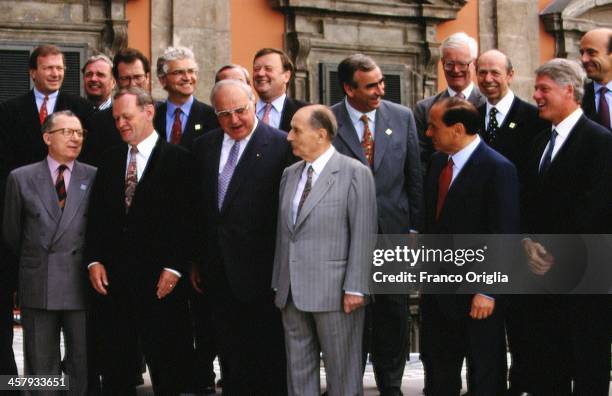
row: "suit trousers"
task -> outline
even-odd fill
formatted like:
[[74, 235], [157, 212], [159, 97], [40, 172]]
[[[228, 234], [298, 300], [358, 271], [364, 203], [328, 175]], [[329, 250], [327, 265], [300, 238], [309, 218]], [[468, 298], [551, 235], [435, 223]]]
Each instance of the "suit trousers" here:
[[[87, 395], [87, 351], [86, 310], [47, 310], [22, 307], [21, 312], [24, 342], [25, 373], [29, 375], [62, 375], [60, 364], [60, 332], [64, 333], [65, 353], [65, 370], [69, 378], [69, 388], [68, 395]], [[56, 391], [34, 392], [35, 395], [50, 395], [60, 393]]]
[[192, 318], [194, 333], [196, 372], [195, 378], [197, 390], [203, 390], [208, 386], [214, 386], [215, 382], [214, 361], [218, 353], [217, 338], [215, 332], [210, 296], [206, 294], [202, 295], [192, 289], [189, 297], [190, 306], [190, 310]]
[[12, 346], [13, 342], [13, 291], [7, 293], [5, 289], [0, 292], [0, 375], [17, 375], [17, 369]]
[[498, 300], [492, 315], [486, 319], [474, 320], [469, 317], [469, 305], [459, 301], [468, 299], [472, 296], [446, 295], [442, 296], [424, 295], [421, 301], [422, 321], [422, 345], [426, 351], [427, 361], [427, 395], [442, 396], [459, 396], [461, 388], [461, 368], [465, 357], [470, 369], [468, 375], [468, 389], [470, 396], [504, 395], [506, 391], [506, 348], [503, 315], [503, 308]]
[[400, 390], [404, 371], [409, 352], [410, 315], [409, 308], [409, 295], [373, 295], [372, 302], [366, 307], [366, 323], [364, 331], [364, 365], [367, 357], [367, 352], [371, 353], [372, 361], [377, 385], [382, 394], [388, 390]]
[[328, 396], [358, 396], [363, 395], [362, 343], [365, 314], [365, 309], [361, 308], [347, 315], [343, 311], [321, 312], [308, 312], [300, 311], [294, 304], [290, 296], [282, 313], [288, 364], [288, 387], [290, 396], [320, 396], [320, 355], [322, 351], [326, 374], [327, 392]]

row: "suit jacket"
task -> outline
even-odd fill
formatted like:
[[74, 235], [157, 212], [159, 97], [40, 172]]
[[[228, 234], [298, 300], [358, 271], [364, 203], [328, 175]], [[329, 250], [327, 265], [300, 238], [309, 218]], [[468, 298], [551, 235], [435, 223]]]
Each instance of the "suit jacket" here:
[[289, 293], [296, 307], [302, 311], [313, 312], [342, 311], [344, 290], [369, 294], [369, 280], [372, 250], [374, 246], [377, 229], [376, 212], [376, 197], [374, 181], [370, 169], [355, 160], [335, 152], [317, 179], [294, 225], [291, 213], [292, 203], [305, 163], [301, 161], [286, 169], [282, 178], [272, 288], [276, 290], [275, 304], [281, 309], [285, 307]]
[[[6, 143], [9, 149], [9, 170], [39, 161], [46, 157], [48, 150], [42, 138], [41, 127], [33, 89], [27, 93], [8, 100], [0, 104], [0, 131], [6, 135]], [[90, 118], [93, 112], [93, 106], [84, 99], [60, 90], [57, 99], [54, 111], [71, 110], [78, 116], [85, 129], [90, 129]]]
[[[185, 128], [181, 136], [180, 145], [191, 151], [194, 140], [205, 133], [219, 127], [219, 124], [213, 108], [205, 103], [201, 102], [194, 98], [194, 100], [187, 121]], [[157, 103], [154, 121], [155, 128], [162, 139], [167, 140], [166, 127], [166, 123], [167, 101]]]
[[200, 240], [204, 246], [201, 255], [205, 286], [210, 288], [219, 295], [230, 294], [240, 301], [245, 302], [271, 298], [270, 282], [272, 270], [280, 178], [285, 167], [294, 161], [285, 133], [259, 121], [235, 169], [224, 199], [223, 207], [219, 211], [217, 194], [220, 156], [224, 132], [219, 128], [197, 139], [193, 148], [197, 172], [198, 199], [200, 210], [199, 224], [203, 235]]
[[600, 122], [600, 118], [598, 113], [596, 109], [594, 84], [591, 80], [590, 82], [584, 84], [584, 95], [581, 106], [583, 110], [585, 115], [592, 120], [598, 123]]
[[99, 167], [105, 151], [116, 145], [123, 145], [124, 143], [119, 132], [116, 127], [112, 112], [112, 107], [100, 111], [94, 112], [91, 118], [91, 123], [87, 137], [84, 142], [82, 151], [79, 157], [80, 161]]
[[521, 175], [527, 156], [530, 152], [533, 139], [539, 132], [551, 124], [539, 118], [537, 108], [533, 105], [526, 102], [515, 96], [509, 111], [496, 133], [496, 138], [491, 142], [487, 142], [486, 129], [486, 103], [480, 106], [478, 110], [481, 116], [481, 129], [479, 132], [481, 136], [490, 146], [508, 159], [514, 164]]
[[138, 183], [129, 212], [125, 211], [125, 183], [128, 149], [128, 145], [116, 146], [107, 151], [103, 157], [94, 186], [90, 206], [90, 218], [87, 229], [86, 264], [98, 261], [104, 265], [113, 288], [113, 279], [120, 280], [123, 286], [130, 285], [140, 291], [150, 293], [154, 289], [163, 268], [172, 268], [187, 276], [189, 267], [187, 262], [193, 259], [193, 241], [195, 237], [195, 227], [192, 212], [195, 206], [191, 173], [185, 170], [193, 169], [192, 156], [184, 149], [159, 139], [149, 159], [144, 172]]
[[288, 132], [291, 130], [291, 121], [294, 115], [298, 109], [309, 104], [303, 101], [296, 100], [286, 96], [280, 121], [279, 125], [279, 129]]
[[54, 183], [51, 177], [46, 159], [39, 162], [19, 168], [11, 172], [8, 179], [3, 221], [3, 234], [7, 243], [19, 258], [19, 300], [22, 307], [53, 310], [81, 310], [86, 308], [87, 275], [82, 263], [84, 240], [89, 196], [96, 172], [94, 167], [75, 161], [67, 191], [67, 197], [64, 210], [60, 209]]
[[[421, 159], [424, 171], [426, 171], [431, 157], [435, 150], [432, 142], [430, 138], [426, 136], [426, 132], [428, 125], [429, 113], [433, 104], [449, 96], [448, 90], [446, 89], [433, 96], [423, 99], [417, 103], [414, 109], [414, 113], [421, 149]], [[486, 99], [480, 92], [477, 86], [474, 85], [473, 89], [467, 100], [473, 104], [478, 108], [484, 104], [485, 104]]]
[[[422, 175], [419, 159], [418, 141], [413, 114], [408, 108], [383, 100], [376, 112], [375, 139], [375, 149], [374, 162], [372, 171], [375, 179], [378, 210], [378, 228], [380, 232], [390, 234], [398, 234], [407, 233], [411, 229], [420, 230], [422, 226]], [[344, 100], [332, 107], [338, 122], [338, 132], [333, 144], [339, 152], [367, 164], [364, 151], [351, 121]]]

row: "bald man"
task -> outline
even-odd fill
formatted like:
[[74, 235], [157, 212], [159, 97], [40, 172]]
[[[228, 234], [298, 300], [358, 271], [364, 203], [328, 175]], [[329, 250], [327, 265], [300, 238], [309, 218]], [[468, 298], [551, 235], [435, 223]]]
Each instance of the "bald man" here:
[[610, 116], [612, 109], [612, 56], [611, 52], [612, 36], [612, 29], [608, 28], [597, 28], [586, 33], [581, 40], [580, 47], [581, 61], [588, 77], [592, 81], [585, 85], [585, 94], [582, 103], [582, 107], [585, 113], [588, 117], [611, 130]]

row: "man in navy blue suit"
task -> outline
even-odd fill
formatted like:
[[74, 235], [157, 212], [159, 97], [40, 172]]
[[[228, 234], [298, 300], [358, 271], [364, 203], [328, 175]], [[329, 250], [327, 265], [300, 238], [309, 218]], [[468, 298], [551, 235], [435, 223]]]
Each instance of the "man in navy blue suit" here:
[[[431, 109], [427, 133], [438, 152], [432, 158], [425, 185], [425, 232], [431, 234], [512, 234], [518, 232], [518, 217], [519, 186], [516, 167], [504, 157], [486, 145], [478, 135], [480, 116], [474, 105], [465, 100], [453, 97], [437, 102]], [[459, 395], [461, 387], [460, 372], [464, 356], [469, 363], [468, 388], [471, 396], [490, 395], [504, 395], [506, 387], [506, 354], [503, 309], [498, 297], [479, 293], [471, 295], [424, 295], [421, 302], [422, 318], [422, 345], [428, 357], [427, 374], [429, 395]]]

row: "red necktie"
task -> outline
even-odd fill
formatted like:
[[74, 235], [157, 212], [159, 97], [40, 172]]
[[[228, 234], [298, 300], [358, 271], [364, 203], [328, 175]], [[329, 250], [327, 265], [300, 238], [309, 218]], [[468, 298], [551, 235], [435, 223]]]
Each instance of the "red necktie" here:
[[262, 122], [268, 125], [269, 125], [269, 117], [272, 106], [272, 104], [270, 103], [266, 103], [264, 110], [264, 112], [262, 118]]
[[45, 96], [42, 104], [39, 111], [39, 118], [41, 126], [44, 122], [48, 114], [47, 106], [48, 96]]
[[182, 124], [180, 119], [181, 109], [176, 107], [174, 121], [172, 126], [171, 133], [170, 142], [173, 144], [179, 144], [181, 139], [182, 128]]
[[441, 212], [444, 205], [447, 194], [452, 180], [453, 170], [453, 166], [454, 164], [452, 158], [449, 159], [446, 165], [442, 170], [439, 177], [438, 188], [438, 194], [436, 212], [436, 221], [438, 221]]
[[375, 146], [373, 137], [370, 129], [367, 115], [363, 114], [360, 119], [364, 124], [364, 132], [362, 144], [366, 158], [371, 168], [374, 160]]

